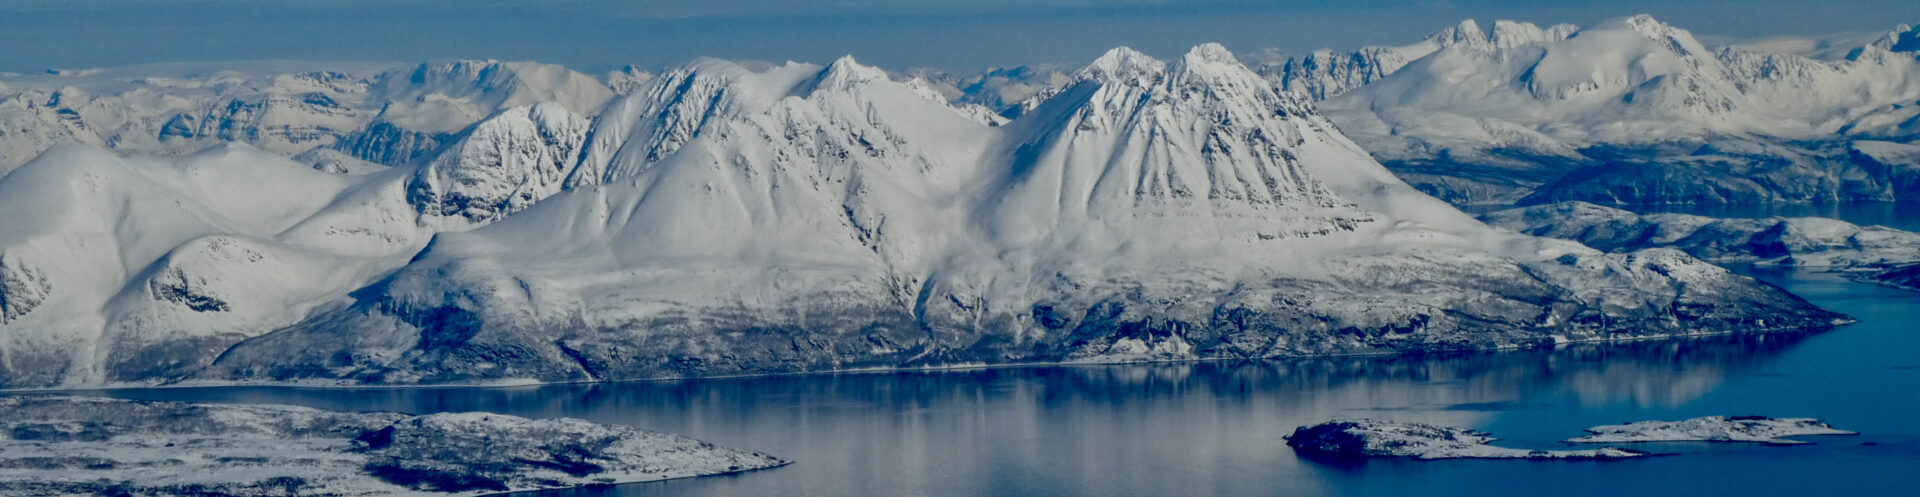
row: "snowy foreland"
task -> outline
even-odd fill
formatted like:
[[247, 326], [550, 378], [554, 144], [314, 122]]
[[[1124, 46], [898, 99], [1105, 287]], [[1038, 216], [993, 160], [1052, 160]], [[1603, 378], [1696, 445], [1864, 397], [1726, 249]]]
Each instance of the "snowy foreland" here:
[[1536, 459], [1605, 460], [1648, 456], [1646, 452], [1608, 447], [1590, 450], [1532, 450], [1497, 447], [1490, 444], [1495, 438], [1486, 433], [1472, 430], [1415, 423], [1371, 420], [1346, 420], [1301, 427], [1288, 437], [1288, 445], [1302, 451], [1331, 455], [1366, 457], [1409, 457], [1422, 460], [1443, 459]]
[[1694, 441], [1717, 442], [1743, 442], [1787, 445], [1808, 443], [1784, 437], [1815, 435], [1856, 435], [1856, 432], [1834, 429], [1827, 423], [1811, 418], [1770, 418], [1762, 416], [1708, 416], [1680, 421], [1644, 421], [1626, 424], [1597, 426], [1586, 430], [1593, 435], [1566, 440], [1571, 443], [1617, 443]]
[[1861, 226], [1828, 218], [1782, 218], [1725, 219], [1674, 213], [1644, 214], [1582, 202], [1567, 202], [1502, 210], [1483, 215], [1479, 218], [1491, 225], [1530, 235], [1573, 240], [1607, 252], [1629, 252], [1654, 248], [1675, 248], [1709, 261], [1752, 263], [1756, 265], [1830, 269], [1855, 273], [1859, 280], [1909, 289], [1920, 288], [1915, 279], [1920, 273], [1920, 234], [1881, 226]]
[[648, 481], [738, 472], [781, 466], [787, 462], [761, 453], [720, 447], [686, 437], [571, 419], [537, 420], [489, 413], [448, 413], [419, 416], [394, 413], [334, 412], [294, 406], [193, 404], [84, 397], [35, 397], [0, 397], [0, 495], [25, 497], [99, 494], [269, 496], [300, 495], [361, 496], [470, 495]]

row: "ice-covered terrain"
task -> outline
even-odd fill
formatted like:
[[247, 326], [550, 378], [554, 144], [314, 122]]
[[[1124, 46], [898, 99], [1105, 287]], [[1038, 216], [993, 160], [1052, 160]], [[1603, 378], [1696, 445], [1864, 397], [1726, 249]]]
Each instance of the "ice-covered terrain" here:
[[1629, 252], [1659, 247], [1679, 249], [1699, 258], [1715, 261], [1814, 268], [1852, 272], [1861, 280], [1914, 289], [1913, 276], [1920, 267], [1920, 234], [1881, 226], [1862, 226], [1827, 218], [1743, 218], [1725, 219], [1673, 213], [1643, 214], [1581, 202], [1565, 202], [1497, 211], [1480, 216], [1487, 224], [1530, 235], [1573, 240], [1607, 252]]
[[1324, 98], [1319, 107], [1350, 136], [1410, 183], [1452, 202], [1491, 203], [1584, 200], [1602, 203], [1667, 203], [1734, 204], [1911, 199], [1920, 194], [1920, 148], [1912, 144], [1920, 134], [1920, 47], [1912, 42], [1915, 30], [1905, 25], [1851, 48], [1838, 58], [1816, 58], [1782, 43], [1710, 47], [1688, 32], [1643, 15], [1578, 28], [1499, 21], [1489, 33], [1470, 20], [1412, 46], [1369, 48], [1346, 54], [1313, 53], [1266, 72], [1277, 85]]
[[[321, 381], [400, 383], [593, 380], [1030, 362], [1096, 362], [1402, 353], [1826, 327], [1845, 319], [1778, 290], [1667, 248], [1609, 255], [1574, 243], [1496, 231], [1399, 181], [1294, 93], [1279, 90], [1218, 45], [1203, 45], [1170, 62], [1118, 48], [1077, 72], [1067, 84], [1011, 121], [952, 104], [924, 77], [902, 81], [853, 60], [752, 68], [709, 59], [665, 71], [596, 109], [582, 110], [555, 91], [490, 113], [445, 139], [432, 157], [385, 167], [334, 155], [323, 170], [247, 145], [225, 145], [181, 157], [118, 156], [84, 144], [57, 147], [0, 180], [0, 209], [24, 214], [0, 226], [0, 387], [38, 387], [160, 382]], [[408, 81], [440, 81], [432, 70]]]
[[1287, 444], [1297, 450], [1314, 454], [1344, 457], [1406, 457], [1423, 460], [1446, 459], [1525, 459], [1608, 460], [1649, 456], [1646, 452], [1611, 447], [1589, 450], [1533, 450], [1498, 447], [1490, 444], [1497, 439], [1486, 433], [1472, 430], [1416, 423], [1370, 420], [1344, 420], [1300, 427], [1287, 438]]
[[571, 419], [537, 420], [489, 413], [446, 413], [420, 416], [392, 413], [333, 412], [293, 406], [194, 404], [83, 397], [0, 397], [0, 494], [20, 497], [83, 495], [363, 496], [470, 495], [647, 481], [739, 472], [780, 466], [787, 462], [764, 454], [721, 447], [679, 436]]
[[339, 155], [377, 164], [400, 165], [430, 157], [467, 127], [499, 111], [547, 102], [589, 116], [621, 90], [631, 90], [652, 77], [648, 72], [628, 67], [599, 79], [558, 66], [540, 63], [459, 60], [427, 62], [413, 66], [367, 63], [258, 62], [235, 64], [180, 64], [80, 70], [53, 70], [44, 74], [0, 76], [0, 175], [60, 143], [82, 143], [123, 152], [174, 155], [189, 153], [216, 143], [242, 142], [322, 167], [340, 162]]
[[1807, 442], [1785, 438], [1812, 435], [1854, 435], [1858, 433], [1833, 428], [1827, 423], [1811, 418], [1770, 418], [1762, 416], [1708, 416], [1680, 421], [1644, 421], [1626, 424], [1598, 426], [1585, 430], [1592, 434], [1567, 440], [1571, 443], [1617, 443], [1694, 441], [1762, 443], [1780, 445], [1803, 444]]

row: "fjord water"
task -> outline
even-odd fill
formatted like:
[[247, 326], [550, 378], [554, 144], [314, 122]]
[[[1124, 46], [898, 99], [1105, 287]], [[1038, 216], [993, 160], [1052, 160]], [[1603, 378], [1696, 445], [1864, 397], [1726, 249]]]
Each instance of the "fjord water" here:
[[[1742, 269], [1861, 322], [1820, 334], [1714, 337], [1677, 341], [1421, 358], [1014, 368], [961, 371], [822, 375], [502, 388], [191, 388], [106, 391], [101, 394], [144, 399], [295, 404], [334, 409], [414, 412], [489, 411], [535, 417], [567, 416], [679, 433], [726, 445], [761, 450], [796, 461], [786, 468], [738, 475], [546, 493], [565, 496], [900, 495], [1020, 496], [1199, 495], [1897, 495], [1910, 493], [1920, 450], [1920, 294], [1856, 283], [1828, 273]], [[1682, 443], [1635, 446], [1682, 456], [1613, 462], [1533, 461], [1325, 461], [1302, 458], [1284, 444], [1284, 436], [1300, 425], [1343, 417], [1369, 417], [1467, 426], [1494, 432], [1505, 446], [1551, 448], [1589, 426], [1647, 419], [1673, 419], [1716, 414], [1820, 417], [1863, 436], [1809, 438], [1815, 445], [1787, 447]]]

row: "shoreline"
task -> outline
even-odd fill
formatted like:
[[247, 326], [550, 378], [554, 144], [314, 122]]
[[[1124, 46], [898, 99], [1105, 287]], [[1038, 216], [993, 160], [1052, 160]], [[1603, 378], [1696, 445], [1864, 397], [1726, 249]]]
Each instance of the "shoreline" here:
[[1551, 351], [1574, 345], [1610, 345], [1726, 336], [1779, 334], [1784, 333], [1822, 333], [1860, 322], [1857, 318], [1847, 317], [1826, 325], [1765, 328], [1750, 330], [1660, 334], [1618, 338], [1614, 337], [1571, 339], [1555, 335], [1544, 337], [1547, 343], [1436, 351], [1396, 352], [1362, 352], [1262, 357], [1209, 357], [1100, 361], [1080, 361], [972, 363], [939, 366], [855, 368], [830, 370], [598, 380], [544, 381], [529, 379], [505, 379], [477, 382], [421, 384], [355, 384], [338, 380], [302, 381], [215, 381], [150, 384], [126, 384], [71, 387], [0, 389], [0, 396], [86, 392], [98, 393], [123, 390], [208, 389], [257, 387], [270, 388], [332, 390], [447, 389], [500, 389], [545, 387], [549, 386], [671, 382], [805, 376], [862, 375], [921, 372], [926, 373], [1057, 367], [1083, 367], [1158, 364], [1189, 364], [1230, 362], [1299, 361], [1319, 359], [1418, 357], [1455, 354], [1469, 355], [1547, 349]]
[[634, 485], [640, 485], [661, 482], [719, 477], [736, 476], [751, 473], [774, 470], [793, 465], [795, 461], [782, 458], [779, 464], [764, 467], [743, 469], [711, 474], [678, 476], [648, 480], [596, 483], [546, 489], [511, 491], [474, 494], [464, 497], [497, 497], [519, 495], [530, 496], [547, 495], [560, 492], [594, 489], [606, 489]]

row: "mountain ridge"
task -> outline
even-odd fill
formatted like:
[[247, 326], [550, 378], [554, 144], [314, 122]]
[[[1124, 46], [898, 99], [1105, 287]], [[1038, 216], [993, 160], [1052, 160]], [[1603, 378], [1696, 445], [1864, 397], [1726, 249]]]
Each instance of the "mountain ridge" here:
[[[1620, 254], [1494, 230], [1399, 181], [1299, 95], [1274, 87], [1220, 46], [1206, 43], [1169, 62], [1117, 48], [1076, 74], [1074, 82], [1010, 121], [992, 121], [851, 59], [755, 68], [709, 59], [669, 70], [584, 116], [553, 102], [506, 108], [467, 126], [431, 159], [352, 173], [327, 173], [251, 146], [235, 143], [183, 158], [124, 156], [68, 145], [1, 179], [0, 209], [99, 213], [107, 228], [78, 230], [76, 223], [11, 224], [0, 239], [0, 308], [13, 317], [0, 325], [0, 384], [8, 388], [200, 382], [333, 382], [380, 384], [601, 380], [1035, 362], [1120, 362], [1542, 347], [1561, 342], [1828, 327], [1844, 319], [1777, 289], [1667, 249]], [[45, 184], [121, 188], [93, 196], [49, 196]], [[180, 208], [117, 218], [121, 198]], [[154, 186], [216, 184], [246, 177], [255, 188], [199, 191]]]
[[[1686, 31], [1641, 14], [1509, 46], [1446, 45], [1324, 99], [1319, 107], [1382, 161], [1426, 191], [1458, 203], [1547, 202], [1579, 199], [1604, 203], [1727, 203], [1889, 201], [1913, 195], [1909, 189], [1888, 187], [1912, 182], [1905, 173], [1858, 160], [1848, 151], [1860, 140], [1911, 142], [1915, 137], [1912, 104], [1920, 99], [1920, 66], [1915, 53], [1891, 51], [1908, 31], [1898, 29], [1836, 61], [1737, 47], [1710, 48]], [[1363, 51], [1351, 55], [1360, 67], [1391, 66], [1393, 52]], [[1341, 72], [1331, 69], [1307, 76], [1339, 79]], [[1792, 153], [1750, 153], [1770, 146]]]

